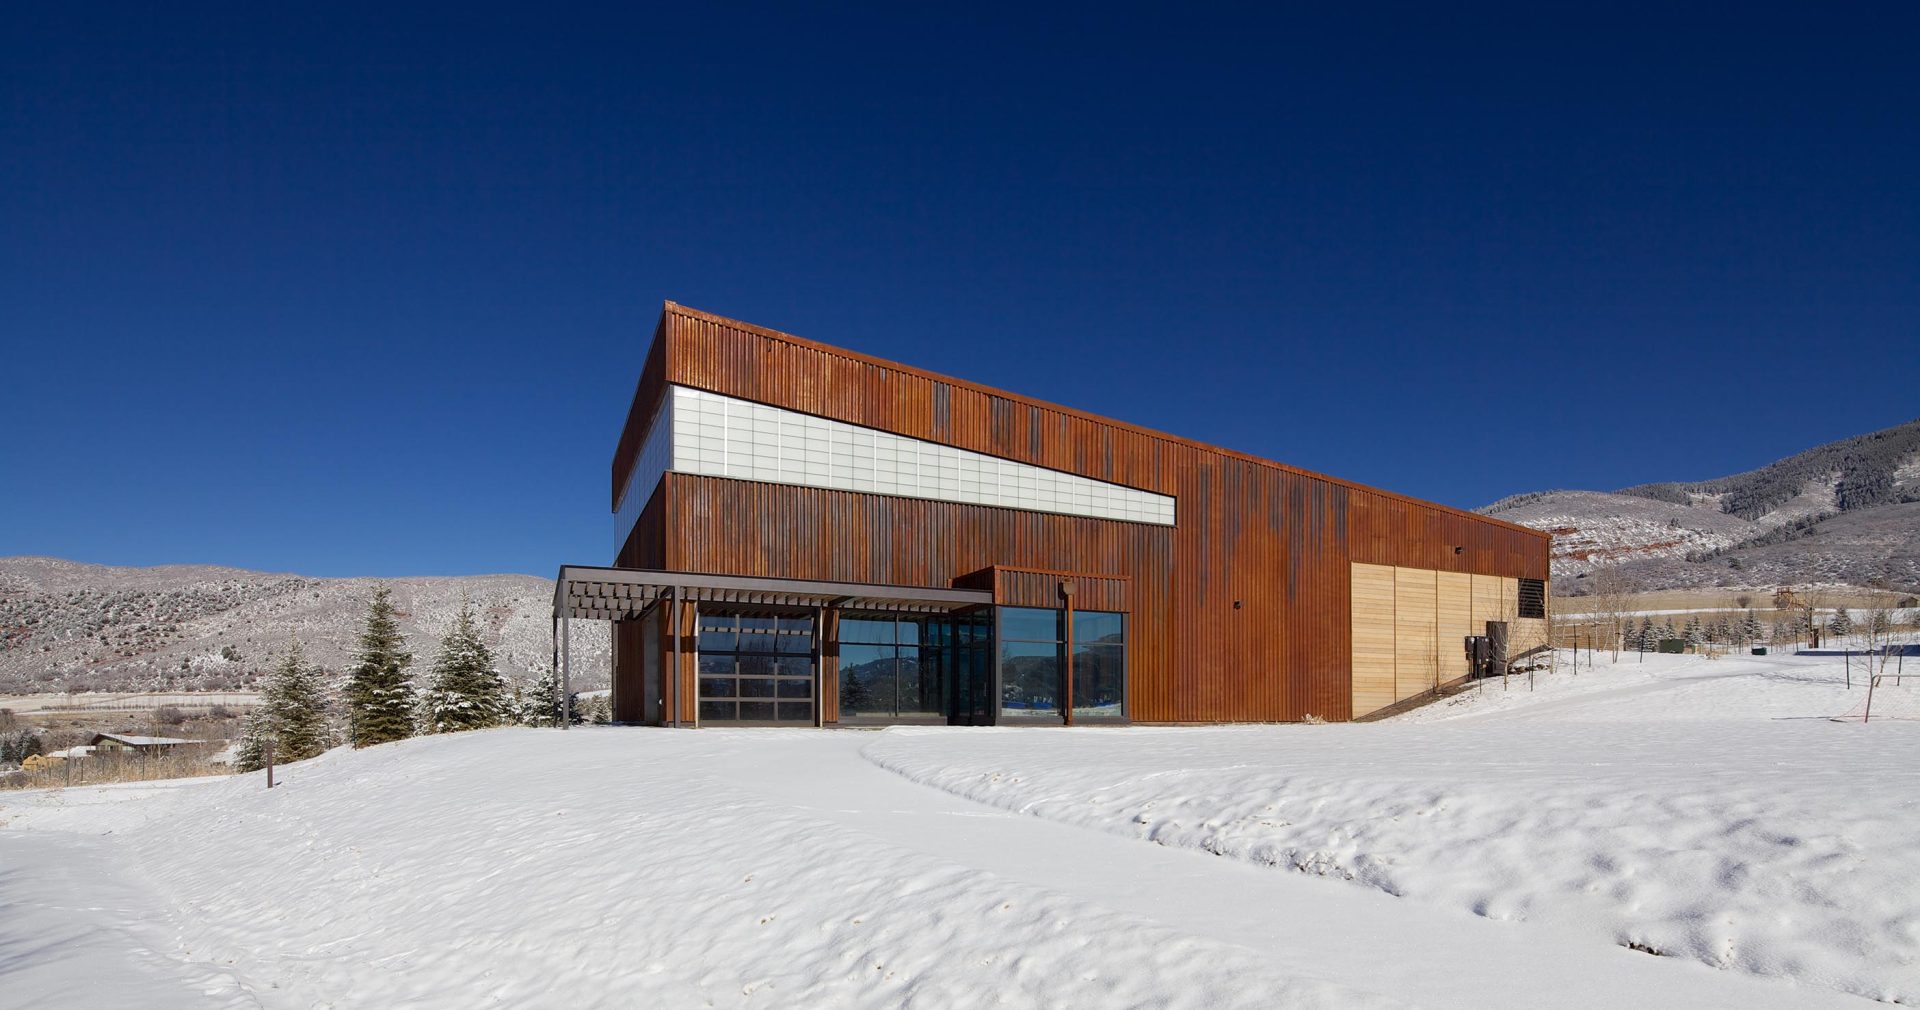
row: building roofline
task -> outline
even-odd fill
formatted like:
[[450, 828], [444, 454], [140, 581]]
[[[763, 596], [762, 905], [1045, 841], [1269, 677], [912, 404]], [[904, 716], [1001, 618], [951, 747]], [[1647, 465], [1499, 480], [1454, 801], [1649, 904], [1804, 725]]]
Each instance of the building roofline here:
[[663, 313], [735, 327], [758, 336], [884, 368], [1046, 410], [1172, 444], [1228, 457], [1233, 459], [1428, 508], [1551, 540], [1549, 533], [1482, 514], [1310, 470], [1247, 453], [1175, 435], [1055, 403], [798, 336], [667, 300], [663, 302]]

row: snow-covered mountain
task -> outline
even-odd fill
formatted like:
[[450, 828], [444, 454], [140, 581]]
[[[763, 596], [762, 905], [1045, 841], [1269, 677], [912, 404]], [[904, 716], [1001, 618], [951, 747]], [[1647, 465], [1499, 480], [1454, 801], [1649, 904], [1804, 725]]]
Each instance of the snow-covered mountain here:
[[1602, 565], [1622, 565], [1647, 589], [1833, 582], [1906, 588], [1920, 586], [1920, 419], [1896, 427], [1815, 447], [1755, 470], [1709, 481], [1641, 485], [1612, 492], [1559, 490], [1516, 495], [1479, 509], [1481, 513], [1554, 533], [1554, 574], [1562, 592], [1575, 590], [1577, 581]]
[[[373, 579], [324, 579], [210, 566], [109, 567], [48, 558], [0, 557], [0, 694], [68, 690], [243, 688], [271, 666], [292, 635], [300, 638], [310, 658], [337, 675], [346, 669], [373, 587], [383, 580], [391, 589], [418, 677], [425, 674], [466, 593], [471, 599], [501, 671], [530, 680], [550, 662], [551, 580], [522, 575]], [[609, 647], [605, 625], [578, 621], [573, 645], [577, 687], [605, 687]]]

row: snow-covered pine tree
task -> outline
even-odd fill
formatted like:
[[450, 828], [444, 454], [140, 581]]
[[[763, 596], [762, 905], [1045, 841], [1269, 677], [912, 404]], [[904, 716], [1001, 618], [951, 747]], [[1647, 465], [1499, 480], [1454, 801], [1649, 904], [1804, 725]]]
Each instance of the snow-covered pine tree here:
[[539, 727], [558, 727], [563, 717], [558, 676], [557, 671], [550, 665], [522, 698], [519, 713], [519, 720], [524, 725]]
[[349, 716], [349, 730], [353, 747], [365, 747], [413, 736], [415, 710], [412, 683], [405, 670], [413, 657], [403, 651], [404, 643], [391, 603], [389, 589], [383, 585], [376, 587], [369, 605], [366, 627], [361, 635], [345, 690]]
[[298, 639], [293, 638], [284, 660], [269, 674], [263, 693], [263, 710], [276, 742], [275, 762], [290, 763], [319, 755], [333, 745], [332, 728], [329, 724], [323, 678], [320, 669], [305, 662], [304, 651]]
[[1643, 616], [1638, 632], [1639, 650], [1644, 651], [1651, 651], [1657, 648], [1657, 635], [1650, 617]]
[[441, 652], [435, 661], [428, 686], [420, 699], [420, 728], [423, 733], [444, 733], [492, 727], [507, 721], [509, 714], [505, 681], [493, 667], [493, 659], [475, 627], [470, 601], [463, 595], [461, 608], [453, 627], [443, 639]]
[[1828, 630], [1831, 634], [1837, 637], [1845, 637], [1853, 632], [1853, 622], [1848, 611], [1844, 606], [1837, 609], [1833, 618], [1829, 621]]
[[242, 737], [236, 752], [234, 766], [238, 772], [252, 772], [265, 767], [266, 746], [272, 735], [270, 721], [264, 708], [256, 708], [246, 719], [243, 725]]
[[1765, 629], [1755, 613], [1750, 608], [1746, 613], [1741, 628], [1741, 634], [1744, 642], [1751, 643], [1760, 641], [1765, 636]]
[[1697, 615], [1688, 618], [1683, 634], [1690, 648], [1697, 648], [1705, 643], [1705, 632], [1702, 624]]
[[1671, 618], [1667, 618], [1659, 630], [1658, 638], [1661, 640], [1667, 640], [1681, 637], [1675, 626]]

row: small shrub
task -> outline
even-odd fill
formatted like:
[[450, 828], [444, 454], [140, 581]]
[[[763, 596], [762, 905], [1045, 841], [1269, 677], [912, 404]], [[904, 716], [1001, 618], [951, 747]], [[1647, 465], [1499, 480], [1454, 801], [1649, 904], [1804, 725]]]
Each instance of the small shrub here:
[[155, 710], [154, 719], [156, 723], [168, 726], [179, 726], [187, 722], [188, 717], [185, 711], [176, 705], [167, 704], [159, 707]]

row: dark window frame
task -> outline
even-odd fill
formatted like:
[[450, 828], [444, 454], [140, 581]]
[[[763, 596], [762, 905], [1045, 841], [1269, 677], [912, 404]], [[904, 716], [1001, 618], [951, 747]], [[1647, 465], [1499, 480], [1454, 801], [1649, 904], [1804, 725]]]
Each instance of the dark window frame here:
[[[1080, 693], [1076, 691], [1071, 720], [1076, 724], [1122, 724], [1130, 722], [1130, 668], [1128, 664], [1128, 627], [1131, 615], [1128, 611], [1074, 610], [1071, 637], [1067, 629], [1064, 608], [1001, 607], [996, 608], [995, 637], [992, 644], [995, 667], [994, 693], [997, 722], [1019, 725], [1064, 725], [1067, 720], [1065, 690], [1069, 658], [1085, 648], [1113, 649], [1117, 653], [1120, 672], [1120, 705], [1118, 714], [1094, 713], [1079, 705]], [[1054, 649], [1054, 708], [1027, 710], [1006, 708], [1007, 672], [1005, 668], [1006, 650], [1009, 645], [1051, 645]], [[1028, 636], [1010, 637], [1005, 634], [1007, 612], [1022, 612], [1015, 623], [1025, 623], [1031, 620], [1031, 612], [1049, 612], [1054, 615], [1055, 637], [1050, 640]], [[1091, 623], [1104, 624], [1106, 618], [1115, 618], [1118, 624], [1118, 641], [1084, 638], [1083, 617], [1093, 618]]]

